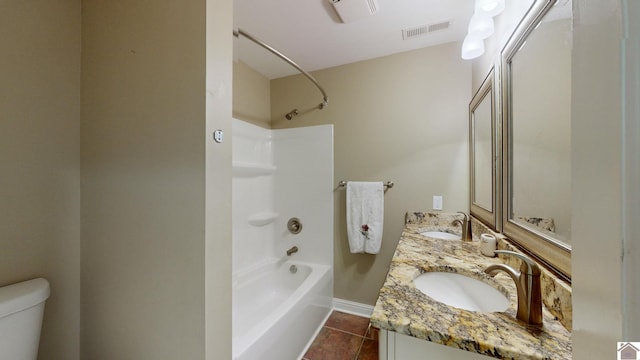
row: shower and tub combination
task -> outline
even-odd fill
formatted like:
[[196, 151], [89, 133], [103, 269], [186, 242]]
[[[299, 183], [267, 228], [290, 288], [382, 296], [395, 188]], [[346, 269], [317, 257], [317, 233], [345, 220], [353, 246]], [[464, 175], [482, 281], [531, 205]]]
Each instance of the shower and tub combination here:
[[233, 359], [238, 360], [273, 360], [298, 359], [331, 310], [333, 281], [333, 125], [277, 130], [266, 129], [235, 119], [233, 123], [233, 217]]

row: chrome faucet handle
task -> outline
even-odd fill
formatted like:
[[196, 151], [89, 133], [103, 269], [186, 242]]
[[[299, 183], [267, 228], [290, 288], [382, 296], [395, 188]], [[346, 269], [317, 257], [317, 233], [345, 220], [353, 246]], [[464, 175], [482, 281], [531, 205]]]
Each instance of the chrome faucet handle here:
[[532, 259], [527, 256], [523, 254], [512, 251], [506, 250], [496, 250], [495, 253], [509, 255], [517, 257], [523, 261], [523, 266], [521, 266], [521, 271], [528, 275], [540, 275], [541, 273], [539, 266]]

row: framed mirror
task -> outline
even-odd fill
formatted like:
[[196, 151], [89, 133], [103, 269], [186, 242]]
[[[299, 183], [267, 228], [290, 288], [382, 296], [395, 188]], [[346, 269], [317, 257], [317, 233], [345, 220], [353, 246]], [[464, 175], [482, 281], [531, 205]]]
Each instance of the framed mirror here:
[[469, 104], [470, 174], [470, 210], [471, 214], [493, 228], [499, 231], [497, 211], [499, 207], [496, 195], [498, 177], [496, 155], [496, 138], [496, 112], [494, 88], [494, 68], [492, 68]]
[[571, 68], [572, 24], [571, 1], [536, 0], [502, 51], [503, 139], [503, 233], [532, 255], [556, 270], [566, 278], [570, 279], [571, 232]]

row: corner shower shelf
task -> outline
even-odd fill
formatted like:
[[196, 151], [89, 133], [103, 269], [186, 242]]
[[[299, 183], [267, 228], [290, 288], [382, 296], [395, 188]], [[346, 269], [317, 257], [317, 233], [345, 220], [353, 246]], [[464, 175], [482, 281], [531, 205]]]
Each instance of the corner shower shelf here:
[[273, 222], [278, 218], [278, 214], [273, 212], [259, 212], [261, 213], [256, 213], [250, 216], [249, 215], [248, 221], [250, 225], [257, 226], [264, 226], [269, 224]]
[[257, 163], [252, 163], [232, 161], [232, 165], [233, 175], [243, 177], [254, 177], [266, 175], [270, 175], [274, 173], [276, 169], [276, 167], [272, 165]]

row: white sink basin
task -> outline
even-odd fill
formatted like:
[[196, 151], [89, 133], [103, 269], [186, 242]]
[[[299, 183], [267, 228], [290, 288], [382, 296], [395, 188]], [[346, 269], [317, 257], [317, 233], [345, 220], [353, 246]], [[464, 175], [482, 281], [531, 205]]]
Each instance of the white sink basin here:
[[413, 281], [416, 288], [428, 296], [442, 303], [455, 307], [472, 311], [487, 312], [500, 312], [506, 310], [509, 306], [509, 299], [501, 292], [489, 285], [481, 281], [462, 275], [456, 273], [436, 272], [427, 272], [417, 277]]
[[446, 240], [459, 240], [461, 239], [460, 235], [448, 233], [447, 232], [435, 231], [429, 231], [425, 232], [421, 232], [420, 234], [426, 236], [439, 239]]

